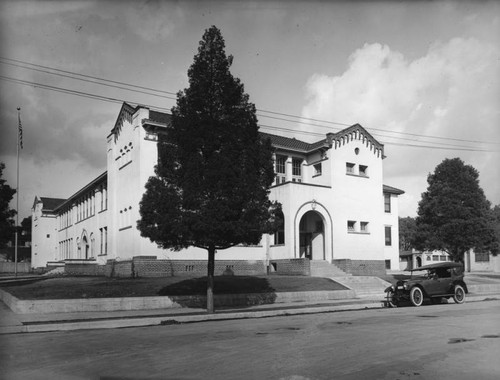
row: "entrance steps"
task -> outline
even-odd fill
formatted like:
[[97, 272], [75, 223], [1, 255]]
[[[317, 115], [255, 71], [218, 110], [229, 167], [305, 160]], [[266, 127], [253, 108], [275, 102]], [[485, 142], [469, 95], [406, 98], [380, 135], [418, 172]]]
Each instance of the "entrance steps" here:
[[350, 274], [346, 273], [336, 266], [332, 264], [325, 260], [310, 260], [310, 276], [315, 277], [325, 277], [329, 278], [339, 276], [351, 276]]
[[385, 293], [384, 290], [392, 284], [379, 278], [374, 276], [339, 276], [337, 277], [331, 277], [334, 281], [339, 283], [344, 286], [355, 291], [357, 297], [363, 298], [376, 299], [381, 299], [385, 297]]

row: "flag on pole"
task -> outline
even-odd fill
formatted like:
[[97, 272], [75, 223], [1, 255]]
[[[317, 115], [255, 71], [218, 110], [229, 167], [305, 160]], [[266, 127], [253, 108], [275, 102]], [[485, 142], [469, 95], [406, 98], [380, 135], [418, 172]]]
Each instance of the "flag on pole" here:
[[23, 137], [22, 126], [20, 116], [20, 108], [17, 108], [18, 112], [18, 116], [19, 134], [19, 145], [21, 149], [23, 149], [23, 145], [22, 138]]

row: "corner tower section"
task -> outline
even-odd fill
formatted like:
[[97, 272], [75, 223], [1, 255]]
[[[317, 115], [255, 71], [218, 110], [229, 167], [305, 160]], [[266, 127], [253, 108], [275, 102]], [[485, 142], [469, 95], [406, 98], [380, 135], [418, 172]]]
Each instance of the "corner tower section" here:
[[154, 168], [157, 163], [158, 157], [157, 145], [158, 133], [166, 129], [170, 121], [170, 115], [153, 111], [143, 106], [132, 106], [124, 102], [113, 129], [107, 139], [107, 162], [108, 172], [109, 214], [108, 259], [126, 260], [141, 255], [141, 240], [140, 233], [135, 226], [140, 216], [139, 211], [139, 203], [142, 198], [148, 178], [154, 174]]

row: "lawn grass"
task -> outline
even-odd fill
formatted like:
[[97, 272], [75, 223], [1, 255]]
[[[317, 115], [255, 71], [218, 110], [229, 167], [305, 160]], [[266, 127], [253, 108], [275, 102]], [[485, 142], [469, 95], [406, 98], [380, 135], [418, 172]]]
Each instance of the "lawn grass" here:
[[[29, 284], [3, 287], [1, 288], [19, 299], [28, 300], [96, 298], [132, 297], [159, 296], [200, 295], [206, 295], [206, 277], [196, 278], [171, 277], [155, 278], [117, 278], [95, 277], [60, 277], [56, 278], [49, 278]], [[330, 279], [304, 276], [215, 276], [214, 294], [274, 293], [279, 292], [318, 291], [346, 290], [346, 288]]]

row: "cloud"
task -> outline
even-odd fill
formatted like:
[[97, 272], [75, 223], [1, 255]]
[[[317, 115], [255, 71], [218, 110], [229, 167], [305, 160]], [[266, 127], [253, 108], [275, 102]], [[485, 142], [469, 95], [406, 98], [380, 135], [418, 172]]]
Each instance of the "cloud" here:
[[[391, 50], [389, 46], [376, 43], [365, 45], [350, 55], [347, 69], [340, 75], [313, 74], [305, 85], [306, 103], [302, 111], [302, 117], [334, 121], [349, 124], [360, 123], [397, 155], [388, 158], [385, 162], [385, 175], [398, 183], [403, 177], [402, 187], [409, 192], [408, 199], [420, 199], [421, 186], [415, 186], [415, 177], [425, 185], [426, 177], [445, 157], [460, 157], [467, 163], [472, 165], [482, 173], [480, 180], [488, 198], [494, 203], [500, 203], [500, 189], [497, 178], [500, 173], [493, 162], [499, 159], [500, 139], [498, 127], [500, 120], [498, 105], [500, 99], [499, 48], [494, 44], [471, 38], [455, 38], [445, 43], [437, 42], [430, 46], [425, 56], [410, 61], [400, 52]], [[390, 144], [422, 144], [433, 147], [438, 143], [443, 148], [472, 148], [477, 151], [410, 148]], [[390, 132], [402, 132], [421, 135], [440, 136], [448, 139], [429, 139], [406, 135], [406, 140], [393, 138], [404, 136]], [[406, 206], [405, 212], [412, 215], [416, 210], [416, 204]], [[497, 152], [481, 153], [476, 150], [492, 150]], [[496, 146], [487, 142], [497, 142]]]
[[175, 28], [176, 24], [184, 21], [184, 14], [182, 10], [179, 6], [172, 6], [172, 3], [159, 1], [147, 1], [147, 2], [133, 6], [126, 7], [124, 11], [124, 17], [129, 28], [137, 35], [148, 42], [152, 42], [164, 40], [171, 36]]

